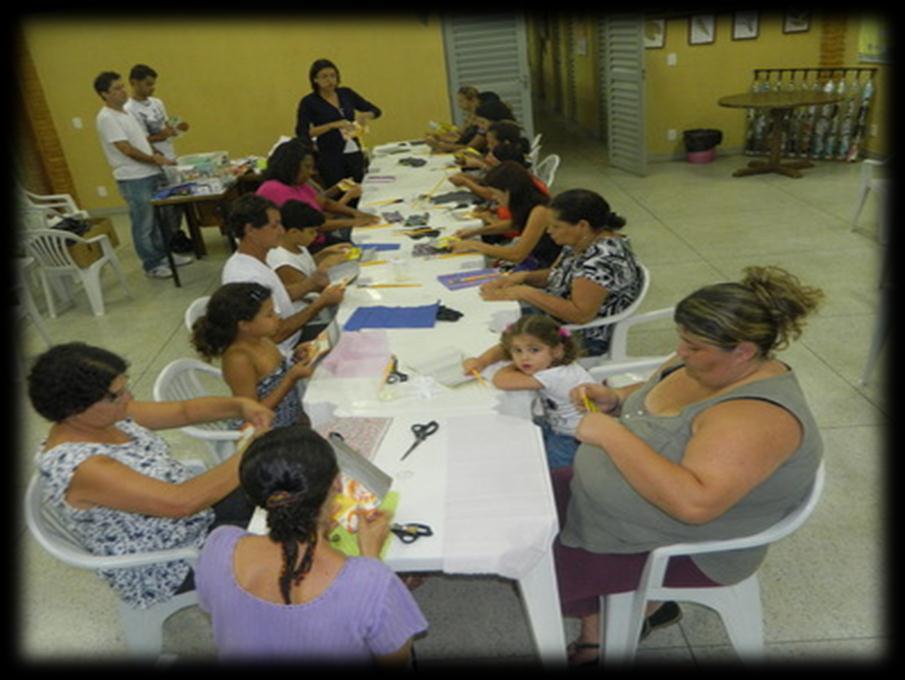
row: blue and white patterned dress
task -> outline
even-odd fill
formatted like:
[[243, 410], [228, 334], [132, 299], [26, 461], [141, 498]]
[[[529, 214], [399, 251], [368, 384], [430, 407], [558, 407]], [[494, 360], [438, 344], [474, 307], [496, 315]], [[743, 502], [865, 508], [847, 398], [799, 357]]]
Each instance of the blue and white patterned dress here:
[[[171, 483], [180, 483], [194, 476], [187, 467], [169, 455], [167, 443], [157, 435], [128, 418], [115, 426], [131, 437], [130, 442], [119, 445], [102, 443], [66, 442], [44, 452], [41, 443], [35, 462], [43, 483], [44, 502], [54, 507], [65, 524], [78, 538], [81, 545], [95, 555], [120, 555], [190, 546], [200, 549], [214, 520], [214, 511], [209, 508], [185, 518], [156, 517], [98, 506], [87, 509], [75, 509], [64, 500], [76, 468], [87, 459], [99, 455], [111, 458], [149, 477]], [[188, 561], [180, 561], [123, 569], [98, 570], [99, 575], [105, 578], [120, 598], [135, 607], [146, 608], [169, 599], [184, 581], [190, 569]]]
[[[287, 393], [274, 410], [275, 415], [272, 425], [274, 429], [291, 425], [298, 423], [300, 417], [304, 412], [297, 386], [293, 386]], [[274, 390], [294, 364], [292, 360], [284, 358], [280, 365], [271, 373], [260, 380], [256, 386], [258, 401], [262, 400]]]
[[[595, 241], [582, 252], [576, 254], [571, 246], [564, 246], [559, 260], [550, 271], [545, 289], [547, 293], [565, 298], [570, 298], [572, 283], [575, 278], [585, 278], [605, 288], [609, 292], [597, 313], [597, 317], [608, 316], [622, 311], [636, 300], [642, 289], [644, 275], [633, 252], [628, 237], [610, 237]], [[580, 331], [580, 338], [588, 355], [604, 354], [608, 349], [613, 329], [612, 324]]]

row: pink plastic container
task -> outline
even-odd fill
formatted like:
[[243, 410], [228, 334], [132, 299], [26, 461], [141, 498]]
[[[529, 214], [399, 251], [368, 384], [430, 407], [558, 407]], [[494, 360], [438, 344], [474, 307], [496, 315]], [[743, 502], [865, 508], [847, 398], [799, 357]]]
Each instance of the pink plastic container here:
[[716, 153], [715, 147], [708, 150], [696, 152], [687, 152], [687, 159], [689, 163], [701, 164], [710, 163], [715, 159]]

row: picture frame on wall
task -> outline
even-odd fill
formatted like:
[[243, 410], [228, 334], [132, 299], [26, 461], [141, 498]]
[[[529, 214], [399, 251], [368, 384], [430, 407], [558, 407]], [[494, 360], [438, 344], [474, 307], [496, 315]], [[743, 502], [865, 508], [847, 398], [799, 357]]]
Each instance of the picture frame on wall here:
[[689, 31], [688, 40], [690, 45], [697, 45], [710, 44], [715, 41], [715, 14], [703, 14], [689, 16]]
[[666, 20], [662, 19], [646, 19], [644, 23], [644, 45], [646, 49], [654, 49], [663, 48], [665, 44]]
[[739, 11], [733, 13], [733, 27], [732, 40], [748, 40], [757, 38], [759, 31], [759, 16], [757, 11]]
[[796, 10], [786, 10], [783, 23], [783, 33], [796, 33], [807, 32], [810, 27], [810, 11], [806, 10]]

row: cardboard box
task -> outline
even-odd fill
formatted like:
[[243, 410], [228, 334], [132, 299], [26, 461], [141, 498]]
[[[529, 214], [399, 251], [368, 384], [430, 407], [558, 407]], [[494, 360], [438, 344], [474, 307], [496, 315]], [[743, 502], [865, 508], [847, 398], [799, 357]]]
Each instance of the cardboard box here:
[[[84, 268], [89, 266], [101, 257], [102, 251], [99, 244], [74, 244], [69, 246], [70, 253], [78, 266]], [[112, 222], [109, 218], [104, 217], [100, 218], [89, 218], [88, 221], [91, 227], [81, 238], [89, 239], [102, 234], [106, 234], [110, 240], [111, 244], [114, 248], [118, 247], [119, 241], [114, 228]]]

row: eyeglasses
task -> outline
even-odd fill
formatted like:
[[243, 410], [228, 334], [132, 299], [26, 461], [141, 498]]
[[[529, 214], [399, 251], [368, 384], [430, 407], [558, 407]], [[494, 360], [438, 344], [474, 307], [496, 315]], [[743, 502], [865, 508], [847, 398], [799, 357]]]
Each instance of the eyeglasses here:
[[124, 387], [119, 390], [115, 392], [113, 391], [107, 390], [103, 398], [106, 401], [112, 403], [116, 403], [121, 401], [127, 393], [131, 394], [130, 388], [128, 382]]

